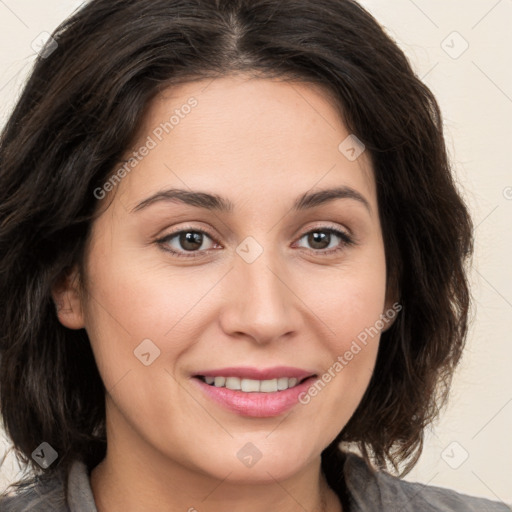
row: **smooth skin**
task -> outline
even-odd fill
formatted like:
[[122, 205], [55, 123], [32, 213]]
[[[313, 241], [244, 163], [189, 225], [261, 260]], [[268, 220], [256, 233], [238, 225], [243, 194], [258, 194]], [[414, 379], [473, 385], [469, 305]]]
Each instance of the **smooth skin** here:
[[[320, 376], [349, 349], [359, 333], [371, 326], [391, 307], [394, 298], [386, 297], [386, 265], [373, 171], [367, 151], [352, 162], [337, 148], [349, 135], [326, 91], [310, 84], [236, 75], [192, 82], [164, 90], [152, 103], [133, 147], [126, 154], [128, 158], [152, 137], [155, 129], [193, 96], [198, 103], [99, 203], [102, 213], [93, 224], [86, 251], [83, 294], [78, 285], [78, 268], [53, 290], [61, 324], [72, 329], [86, 328], [106, 390], [107, 456], [91, 473], [91, 484], [99, 512], [180, 511], [217, 512], [320, 511], [323, 494], [330, 512], [342, 510], [339, 501], [320, 471], [321, 452], [345, 426], [363, 397], [374, 368], [380, 336], [376, 336], [306, 405], [299, 404], [277, 417], [257, 418], [239, 415], [210, 400], [191, 377], [200, 370], [234, 366], [272, 367], [284, 365], [314, 370]], [[172, 188], [215, 194], [233, 203], [231, 211], [216, 211], [174, 200], [158, 200], [137, 209], [138, 205], [157, 193]], [[304, 193], [349, 186], [369, 203], [349, 197], [337, 198], [296, 212], [292, 206]], [[133, 353], [146, 338], [161, 351], [147, 367]], [[235, 250], [251, 236], [263, 252], [250, 264]], [[261, 452], [261, 459], [249, 468], [236, 455], [249, 442]], [[181, 230], [208, 233], [188, 244], [174, 234]], [[327, 230], [336, 229], [353, 238], [352, 246]]]

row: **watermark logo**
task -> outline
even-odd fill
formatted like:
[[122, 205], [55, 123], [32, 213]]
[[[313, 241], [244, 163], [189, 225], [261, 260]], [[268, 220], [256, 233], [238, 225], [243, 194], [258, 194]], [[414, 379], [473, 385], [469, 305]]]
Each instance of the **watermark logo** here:
[[46, 442], [42, 442], [31, 454], [33, 460], [38, 464], [41, 468], [46, 469], [58, 458], [58, 454], [50, 444]]
[[146, 366], [151, 365], [160, 355], [161, 351], [153, 341], [149, 339], [144, 339], [136, 348], [134, 351], [134, 355]]
[[237, 453], [237, 457], [243, 464], [249, 468], [251, 468], [262, 458], [262, 454], [260, 450], [252, 443], [248, 441]]
[[454, 31], [447, 36], [441, 43], [441, 47], [451, 58], [455, 60], [462, 56], [466, 51], [469, 47], [469, 44], [465, 38], [458, 32]]
[[461, 444], [456, 441], [454, 441], [445, 448], [441, 454], [441, 458], [453, 469], [457, 469], [469, 458], [469, 454]]
[[349, 161], [354, 161], [358, 159], [360, 155], [364, 152], [366, 148], [363, 142], [355, 135], [351, 134], [339, 144], [338, 149]]
[[252, 237], [250, 236], [246, 238], [237, 246], [236, 251], [239, 256], [247, 263], [250, 264], [254, 262], [263, 252], [263, 247]]

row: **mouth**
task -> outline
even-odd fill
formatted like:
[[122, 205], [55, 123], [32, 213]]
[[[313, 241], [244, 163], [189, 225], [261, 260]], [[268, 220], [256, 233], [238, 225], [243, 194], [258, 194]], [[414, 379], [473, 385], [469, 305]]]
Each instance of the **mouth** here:
[[212, 376], [196, 375], [195, 377], [211, 387], [224, 388], [235, 391], [240, 391], [246, 393], [272, 393], [284, 391], [295, 387], [301, 384], [308, 379], [312, 377], [316, 377], [316, 374], [304, 377], [300, 380], [295, 377], [283, 377], [261, 380], [245, 378], [241, 378], [236, 376]]
[[300, 395], [305, 392], [317, 379], [317, 373], [290, 367], [277, 367], [265, 370], [243, 367], [245, 368], [227, 368], [199, 372], [193, 375], [191, 380], [196, 383], [205, 398], [212, 403], [238, 415], [258, 418], [277, 417], [298, 404]]

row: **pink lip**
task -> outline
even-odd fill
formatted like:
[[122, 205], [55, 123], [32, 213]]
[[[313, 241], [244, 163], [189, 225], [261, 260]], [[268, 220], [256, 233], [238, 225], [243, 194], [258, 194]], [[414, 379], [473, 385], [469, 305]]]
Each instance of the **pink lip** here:
[[278, 366], [265, 369], [261, 369], [253, 367], [228, 367], [195, 372], [194, 376], [200, 375], [205, 377], [208, 376], [214, 377], [219, 376], [229, 377], [228, 376], [251, 379], [258, 380], [269, 380], [280, 377], [297, 378], [298, 381], [315, 374], [315, 371], [310, 371], [298, 368], [285, 366]]
[[264, 370], [237, 367], [199, 372], [194, 376], [235, 376], [241, 378], [247, 378], [259, 380], [267, 380], [281, 377], [296, 378], [300, 381], [306, 377], [306, 380], [292, 388], [271, 393], [257, 392], [250, 393], [212, 386], [197, 378], [191, 379], [206, 396], [229, 410], [243, 416], [262, 418], [267, 417], [274, 417], [284, 413], [298, 403], [299, 395], [307, 390], [312, 384], [316, 378], [313, 372], [301, 369], [288, 367], [276, 367]]

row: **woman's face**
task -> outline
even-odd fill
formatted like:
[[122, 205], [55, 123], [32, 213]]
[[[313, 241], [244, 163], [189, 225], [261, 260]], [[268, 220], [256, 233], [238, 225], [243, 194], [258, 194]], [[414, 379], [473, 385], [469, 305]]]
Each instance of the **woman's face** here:
[[[312, 463], [348, 422], [367, 388], [375, 363], [380, 334], [371, 336], [389, 305], [385, 303], [385, 257], [371, 162], [347, 131], [323, 90], [310, 85], [239, 77], [187, 83], [166, 91], [152, 103], [136, 144], [125, 154], [130, 163], [118, 174], [113, 201], [92, 226], [85, 266], [85, 294], [80, 315], [88, 334], [107, 393], [109, 449], [139, 461], [168, 462], [221, 479], [261, 481], [288, 477]], [[307, 389], [326, 373], [331, 375], [310, 394]]]

